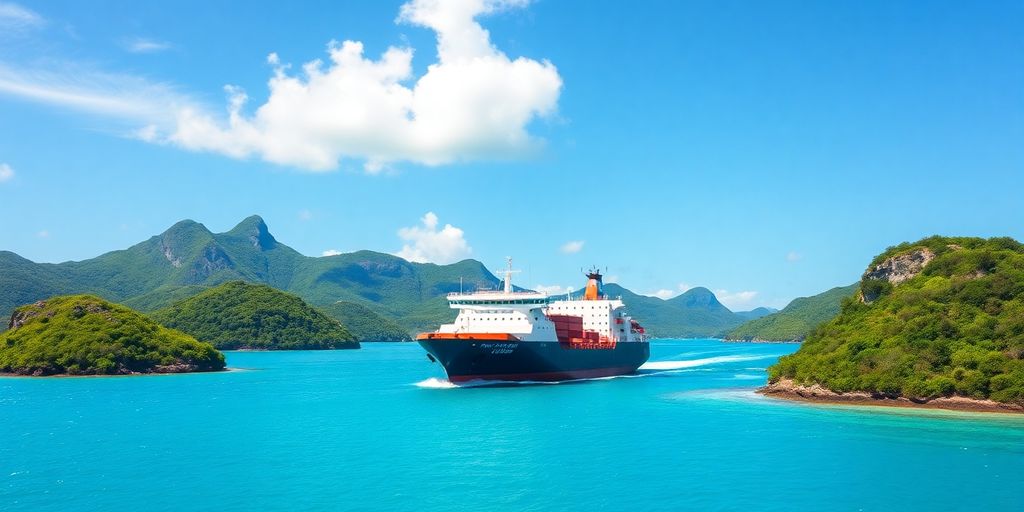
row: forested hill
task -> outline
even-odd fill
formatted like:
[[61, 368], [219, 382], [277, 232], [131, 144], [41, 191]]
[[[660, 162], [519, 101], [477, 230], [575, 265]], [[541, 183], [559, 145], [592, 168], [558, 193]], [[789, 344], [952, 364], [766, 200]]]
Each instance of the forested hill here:
[[1024, 245], [1010, 238], [961, 238], [933, 237], [889, 248], [870, 263], [861, 280], [858, 295], [844, 300], [839, 316], [815, 329], [796, 353], [784, 357], [769, 369], [771, 386], [783, 387], [787, 380], [798, 385], [818, 384], [835, 392], [862, 391], [878, 395], [923, 400], [947, 396], [958, 396], [1024, 404]]
[[152, 313], [151, 317], [161, 324], [184, 332], [223, 350], [242, 349], [257, 349], [280, 350], [358, 348], [360, 343], [339, 322], [310, 306], [298, 297], [264, 285], [232, 281], [207, 290]]
[[854, 294], [859, 287], [858, 282], [848, 286], [834, 288], [817, 295], [795, 299], [782, 310], [747, 322], [729, 332], [727, 338], [733, 340], [781, 341], [798, 341], [804, 339], [814, 328], [836, 316], [839, 312], [842, 300]]
[[187, 334], [166, 328], [127, 307], [109, 302], [94, 296], [78, 295], [53, 297], [17, 308], [8, 324], [9, 330], [0, 334], [0, 372], [39, 376], [65, 374], [76, 375], [150, 373], [171, 373], [220, 370], [225, 368], [225, 358], [208, 343], [198, 341]]

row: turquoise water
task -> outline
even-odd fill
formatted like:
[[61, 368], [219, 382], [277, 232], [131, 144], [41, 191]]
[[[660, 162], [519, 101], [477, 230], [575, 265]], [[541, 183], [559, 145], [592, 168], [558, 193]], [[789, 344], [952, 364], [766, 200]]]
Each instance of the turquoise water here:
[[805, 405], [766, 399], [751, 392], [765, 381], [764, 368], [795, 345], [726, 344], [712, 340], [674, 340], [654, 343], [651, 368], [641, 376], [574, 383], [496, 388], [450, 389], [437, 379], [443, 375], [415, 344], [367, 344], [362, 351], [228, 353], [229, 366], [246, 370], [215, 374], [101, 378], [0, 378], [0, 510], [108, 510], [117, 508], [221, 510], [288, 509], [353, 510], [673, 510], [696, 509], [814, 510], [1024, 510], [1024, 417]]

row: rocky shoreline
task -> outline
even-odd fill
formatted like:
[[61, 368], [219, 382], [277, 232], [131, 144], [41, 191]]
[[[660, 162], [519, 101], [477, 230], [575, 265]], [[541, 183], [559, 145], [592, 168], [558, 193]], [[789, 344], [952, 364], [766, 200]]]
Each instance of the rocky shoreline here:
[[856, 392], [838, 393], [818, 385], [800, 385], [789, 379], [781, 379], [760, 388], [757, 392], [763, 395], [775, 398], [818, 403], [901, 407], [942, 409], [959, 411], [1011, 413], [1024, 414], [1024, 405], [982, 400], [959, 396], [943, 397], [928, 400], [912, 399], [900, 396], [894, 396], [878, 393]]

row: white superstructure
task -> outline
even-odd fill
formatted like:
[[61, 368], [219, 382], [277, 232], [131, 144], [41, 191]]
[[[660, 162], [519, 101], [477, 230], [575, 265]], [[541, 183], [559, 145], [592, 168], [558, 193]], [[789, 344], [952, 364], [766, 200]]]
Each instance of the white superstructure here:
[[453, 293], [448, 296], [450, 307], [460, 311], [454, 323], [441, 325], [437, 332], [444, 334], [512, 334], [522, 341], [549, 342], [553, 341], [611, 343], [645, 341], [643, 329], [626, 314], [623, 302], [619, 299], [609, 299], [601, 293], [601, 276], [596, 272], [591, 272], [587, 290], [583, 297], [575, 299], [570, 297], [566, 300], [552, 300], [544, 293], [514, 291], [511, 282], [511, 258], [509, 258], [502, 291], [479, 291], [471, 293]]

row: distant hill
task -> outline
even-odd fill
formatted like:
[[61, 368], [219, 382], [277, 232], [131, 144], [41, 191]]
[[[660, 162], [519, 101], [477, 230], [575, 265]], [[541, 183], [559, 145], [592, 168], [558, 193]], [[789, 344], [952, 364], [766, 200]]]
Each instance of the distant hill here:
[[399, 325], [375, 313], [364, 306], [353, 302], [342, 301], [318, 307], [318, 309], [339, 322], [360, 342], [399, 341], [407, 341], [411, 340], [410, 334]]
[[941, 403], [949, 397], [994, 401], [1024, 407], [1024, 245], [1010, 238], [968, 238], [933, 237], [889, 248], [873, 260], [861, 278], [859, 294], [843, 301], [840, 314], [813, 331], [797, 352], [783, 357], [769, 369], [770, 384], [765, 392], [803, 396], [814, 390], [823, 390], [841, 397], [846, 393], [859, 393], [867, 398]]
[[222, 370], [225, 366], [224, 356], [207, 343], [203, 343], [183, 333], [163, 327], [139, 313], [121, 305], [114, 304], [94, 296], [77, 295], [54, 297], [17, 308], [11, 318], [8, 330], [0, 334], [0, 371], [25, 375], [167, 373]]
[[859, 285], [857, 283], [844, 287], [837, 287], [817, 295], [795, 299], [782, 310], [775, 313], [751, 320], [728, 332], [727, 339], [742, 340], [793, 341], [804, 339], [814, 328], [836, 316], [839, 312], [842, 300], [854, 294]]
[[764, 307], [759, 307], [749, 311], [739, 311], [734, 313], [741, 317], [745, 320], [751, 320], [761, 318], [780, 311], [774, 308]]
[[241, 349], [324, 349], [359, 348], [358, 342], [338, 321], [311, 307], [298, 297], [264, 285], [233, 281], [203, 291], [196, 295], [154, 312], [149, 316], [162, 325], [182, 331], [200, 340], [211, 343], [217, 348], [224, 350]]

